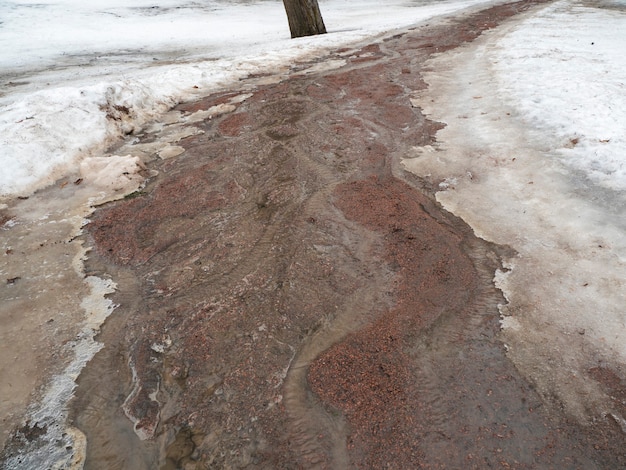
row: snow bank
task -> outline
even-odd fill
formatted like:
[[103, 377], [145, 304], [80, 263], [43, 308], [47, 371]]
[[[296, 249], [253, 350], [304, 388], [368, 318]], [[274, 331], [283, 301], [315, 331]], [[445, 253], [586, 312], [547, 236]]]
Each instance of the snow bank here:
[[423, 3], [411, 3], [395, 0], [382, 7], [373, 0], [360, 0], [357, 4], [346, 0], [330, 0], [321, 4], [329, 35], [291, 40], [281, 2], [220, 2], [186, 3], [174, 0], [134, 1], [131, 6], [125, 1], [70, 0], [42, 1], [35, 4], [16, 0], [0, 3], [0, 16], [4, 21], [0, 33], [0, 79], [8, 84], [6, 95], [0, 95], [0, 199], [29, 194], [74, 171], [84, 157], [100, 154], [111, 142], [126, 134], [140, 132], [143, 126], [177, 103], [228, 86], [251, 73], [287, 71], [289, 64], [308, 55], [320, 55], [325, 49], [484, 2], [479, 0]]

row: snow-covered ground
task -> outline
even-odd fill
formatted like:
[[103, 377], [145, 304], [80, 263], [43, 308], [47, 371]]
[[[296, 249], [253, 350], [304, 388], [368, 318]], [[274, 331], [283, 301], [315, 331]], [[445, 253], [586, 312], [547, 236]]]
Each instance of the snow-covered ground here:
[[421, 100], [430, 117], [448, 124], [437, 136], [440, 143], [434, 148], [416, 149], [413, 158], [404, 160], [405, 167], [439, 184], [438, 200], [449, 210], [463, 218], [481, 238], [514, 248], [516, 254], [505, 260], [507, 271], [496, 273], [495, 279], [509, 303], [501, 306], [503, 333], [511, 357], [542, 394], [583, 422], [611, 414], [619, 423], [626, 423], [587, 374], [592, 367], [609, 367], [623, 375], [626, 371], [626, 52], [626, 2], [585, 2], [561, 0], [515, 18], [468, 45], [430, 59], [424, 79], [430, 85]]

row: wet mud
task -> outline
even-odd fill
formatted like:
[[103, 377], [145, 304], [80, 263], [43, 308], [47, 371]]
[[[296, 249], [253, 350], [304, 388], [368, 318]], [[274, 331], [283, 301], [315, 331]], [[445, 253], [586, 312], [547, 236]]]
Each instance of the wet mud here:
[[[82, 373], [72, 410], [72, 424], [87, 435], [86, 469], [335, 468], [616, 468], [624, 465], [624, 437], [619, 427], [579, 426], [546, 405], [507, 359], [504, 345], [498, 340], [499, 322], [497, 304], [505, 302], [491, 281], [506, 247], [492, 246], [474, 237], [468, 226], [436, 205], [426, 184], [402, 170], [398, 160], [416, 147], [430, 144], [441, 124], [429, 121], [411, 103], [411, 94], [424, 88], [419, 67], [431, 54], [458, 46], [510, 16], [535, 4], [519, 1], [432, 26], [422, 26], [366, 46], [340, 50], [325, 59], [343, 59], [347, 65], [333, 71], [306, 73], [311, 64], [298, 64], [287, 81], [219, 94], [177, 108], [185, 116], [213, 109], [225, 110], [193, 123], [195, 130], [177, 143], [185, 152], [150, 165], [157, 173], [140, 192], [99, 209], [91, 219], [85, 239], [94, 246], [86, 269], [92, 275], [110, 274], [120, 288], [113, 298], [119, 307], [107, 321], [99, 338], [105, 345]], [[608, 389], [621, 389], [619, 378], [602, 369], [593, 373]], [[158, 134], [145, 134], [141, 144], [157, 139]]]

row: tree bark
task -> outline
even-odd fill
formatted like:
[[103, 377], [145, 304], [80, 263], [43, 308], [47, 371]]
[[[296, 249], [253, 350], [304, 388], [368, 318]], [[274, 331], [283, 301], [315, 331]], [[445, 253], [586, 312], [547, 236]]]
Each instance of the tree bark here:
[[318, 0], [282, 0], [287, 14], [292, 39], [293, 38], [327, 33], [325, 27], [318, 4]]

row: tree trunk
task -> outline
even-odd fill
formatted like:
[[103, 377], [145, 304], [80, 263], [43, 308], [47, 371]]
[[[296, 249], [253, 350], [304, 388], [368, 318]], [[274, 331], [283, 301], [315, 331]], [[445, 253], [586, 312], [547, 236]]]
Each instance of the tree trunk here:
[[322, 34], [326, 33], [325, 27], [318, 4], [318, 0], [283, 0], [284, 5], [287, 15], [292, 38]]

